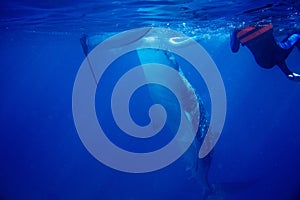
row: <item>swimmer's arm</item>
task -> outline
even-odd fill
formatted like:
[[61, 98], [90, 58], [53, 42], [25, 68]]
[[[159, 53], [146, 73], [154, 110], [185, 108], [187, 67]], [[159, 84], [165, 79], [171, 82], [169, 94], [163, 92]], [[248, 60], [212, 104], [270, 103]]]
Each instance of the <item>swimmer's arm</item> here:
[[236, 53], [239, 49], [240, 47], [240, 42], [237, 37], [237, 33], [238, 31], [237, 29], [233, 29], [235, 30], [231, 33], [230, 38], [230, 43], [232, 52]]
[[277, 63], [277, 64], [285, 75], [287, 76], [287, 78], [293, 81], [300, 82], [300, 75], [293, 72], [289, 69], [285, 62], [279, 62], [281, 63]]
[[292, 71], [287, 67], [289, 66], [287, 66], [285, 61], [281, 62], [278, 62], [277, 65], [281, 70], [287, 77], [292, 74]]

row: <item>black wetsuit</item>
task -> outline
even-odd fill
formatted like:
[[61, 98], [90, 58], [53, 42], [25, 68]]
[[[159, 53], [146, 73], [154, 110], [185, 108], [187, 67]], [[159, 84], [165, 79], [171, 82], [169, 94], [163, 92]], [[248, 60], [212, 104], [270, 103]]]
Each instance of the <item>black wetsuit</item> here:
[[256, 61], [261, 67], [266, 68], [271, 68], [275, 66], [275, 65], [279, 66], [282, 71], [288, 76], [288, 78], [292, 79], [293, 73], [287, 66], [285, 61], [293, 49], [294, 46], [299, 44], [298, 40], [300, 39], [300, 34], [294, 34], [288, 37], [281, 42], [276, 42], [276, 41], [273, 35], [273, 25], [266, 25], [268, 26], [252, 27], [246, 27], [248, 28], [237, 30], [236, 28], [231, 35], [231, 48], [233, 52], [237, 52], [240, 46], [240, 42], [244, 46], [248, 47], [254, 56]]

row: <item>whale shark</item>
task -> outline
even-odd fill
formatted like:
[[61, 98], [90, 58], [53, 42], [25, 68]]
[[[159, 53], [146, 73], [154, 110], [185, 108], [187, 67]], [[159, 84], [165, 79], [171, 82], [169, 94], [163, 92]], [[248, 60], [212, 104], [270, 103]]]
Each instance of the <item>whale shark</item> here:
[[[178, 110], [171, 111], [168, 116], [171, 121], [176, 121], [177, 114], [182, 114], [185, 119], [189, 122], [184, 129], [184, 133], [181, 137], [177, 137], [178, 149], [185, 148], [190, 140], [190, 136], [194, 138], [189, 146], [190, 147], [182, 156], [185, 163], [185, 169], [188, 174], [190, 174], [188, 178], [195, 180], [202, 186], [202, 195], [201, 199], [212, 199], [212, 195], [216, 199], [215, 191], [209, 181], [208, 176], [212, 158], [213, 151], [203, 158], [199, 158], [198, 153], [208, 129], [209, 123], [209, 115], [202, 101], [201, 97], [192, 85], [185, 74], [182, 65], [177, 60], [175, 54], [169, 51], [165, 51], [160, 49], [137, 49], [137, 55], [141, 66], [148, 63], [159, 63], [169, 67], [177, 71], [182, 87], [174, 88], [179, 91], [179, 95], [183, 99], [181, 103], [182, 109], [182, 113], [178, 113]], [[172, 106], [174, 102], [170, 101], [171, 97], [166, 94], [160, 87], [149, 87], [148, 91], [154, 103], [158, 101], [164, 105]], [[103, 40], [103, 36], [91, 36], [83, 35], [80, 40], [84, 53], [87, 58], [90, 51], [94, 48]], [[174, 85], [173, 78], [163, 71], [154, 71], [144, 68], [144, 80], [150, 80], [153, 76], [158, 77], [162, 77], [167, 82]], [[114, 51], [117, 51], [128, 43], [134, 42], [144, 37], [143, 33], [140, 38], [129, 38], [122, 44], [123, 41], [118, 41]], [[175, 38], [172, 40], [167, 40], [176, 45], [188, 45], [189, 39], [185, 38]], [[150, 36], [144, 38], [144, 42], [164, 42], [160, 40], [155, 41], [157, 38]], [[94, 67], [88, 60], [91, 72], [97, 85], [97, 79], [94, 72]], [[168, 130], [175, 133], [178, 127], [171, 124]], [[156, 117], [160, 117], [158, 114]], [[157, 126], [154, 123], [153, 126]]]

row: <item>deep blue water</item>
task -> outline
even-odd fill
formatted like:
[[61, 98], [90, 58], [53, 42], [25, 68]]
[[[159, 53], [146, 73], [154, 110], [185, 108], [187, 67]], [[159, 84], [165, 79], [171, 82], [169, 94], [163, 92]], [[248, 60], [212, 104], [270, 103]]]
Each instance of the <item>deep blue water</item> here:
[[[217, 65], [224, 82], [227, 98], [227, 112], [225, 124], [222, 134], [213, 152], [208, 176], [209, 182], [215, 185], [218, 199], [300, 199], [300, 159], [299, 155], [300, 141], [299, 121], [300, 117], [300, 85], [287, 79], [277, 67], [267, 70], [259, 67], [248, 49], [244, 47], [236, 55], [231, 52], [229, 44], [229, 34], [233, 27], [260, 21], [273, 22], [276, 36], [281, 37], [288, 33], [299, 30], [299, 1], [220, 1], [216, 0], [202, 1], [129, 1], [56, 1], [14, 0], [7, 2], [0, 2], [0, 41], [1, 56], [0, 79], [1, 98], [0, 111], [1, 134], [0, 147], [0, 199], [165, 199], [200, 199], [203, 194], [203, 184], [186, 171], [185, 160], [181, 158], [166, 168], [154, 172], [139, 174], [124, 173], [110, 168], [100, 163], [86, 150], [77, 134], [72, 115], [72, 90], [78, 69], [85, 58], [79, 40], [82, 34], [94, 35], [98, 34], [103, 40], [116, 33], [133, 28], [149, 26], [170, 28], [194, 37], [206, 49]], [[299, 73], [299, 52], [296, 48], [289, 57], [287, 62], [291, 69]], [[203, 99], [204, 103], [209, 101], [204, 94]], [[118, 144], [127, 145], [122, 139]], [[136, 99], [142, 97], [137, 92]]]

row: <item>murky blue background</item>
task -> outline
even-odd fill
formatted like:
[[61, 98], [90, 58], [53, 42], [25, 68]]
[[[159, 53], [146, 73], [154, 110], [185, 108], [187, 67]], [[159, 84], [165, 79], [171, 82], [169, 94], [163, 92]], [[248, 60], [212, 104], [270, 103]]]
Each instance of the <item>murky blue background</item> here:
[[[98, 34], [104, 39], [113, 34], [132, 28], [151, 26], [171, 28], [191, 36], [196, 36], [196, 40], [206, 49], [216, 63], [223, 78], [227, 94], [228, 108], [226, 122], [220, 139], [215, 148], [209, 174], [209, 181], [215, 185], [221, 199], [300, 199], [300, 159], [299, 155], [300, 143], [299, 121], [300, 117], [300, 85], [287, 79], [277, 67], [267, 70], [258, 67], [248, 49], [242, 47], [238, 54], [232, 54], [229, 45], [229, 34], [233, 27], [245, 23], [263, 20], [274, 23], [276, 36], [280, 38], [292, 31], [299, 29], [299, 1], [215, 1], [124, 1], [17, 1], [1, 2], [0, 39], [1, 62], [0, 69], [0, 137], [0, 199], [163, 199], [201, 199], [201, 183], [191, 178], [185, 170], [184, 160], [180, 159], [168, 167], [158, 171], [145, 174], [129, 174], [113, 170], [100, 163], [90, 155], [80, 141], [75, 128], [72, 115], [72, 90], [77, 71], [85, 57], [82, 51], [79, 40], [82, 34], [94, 35]], [[300, 74], [299, 50], [295, 49], [287, 60], [288, 66]]]

